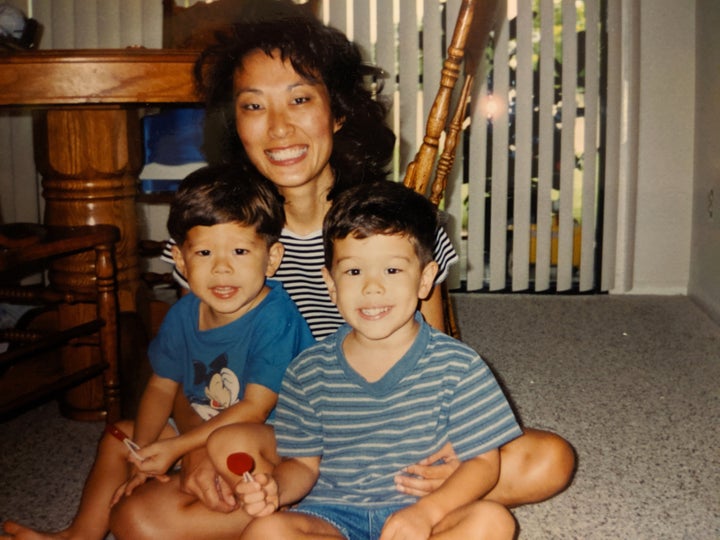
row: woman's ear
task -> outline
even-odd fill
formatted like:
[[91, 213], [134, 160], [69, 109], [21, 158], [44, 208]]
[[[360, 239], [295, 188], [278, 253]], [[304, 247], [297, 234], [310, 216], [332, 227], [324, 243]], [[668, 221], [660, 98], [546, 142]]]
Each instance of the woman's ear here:
[[267, 267], [265, 273], [266, 277], [272, 277], [277, 270], [282, 260], [284, 253], [284, 246], [280, 242], [276, 242], [269, 247], [269, 254]]
[[337, 302], [337, 291], [335, 283], [333, 278], [329, 270], [324, 266], [321, 269], [323, 279], [324, 279], [331, 300], [335, 305]]
[[345, 121], [345, 118], [341, 118], [339, 119], [335, 119], [333, 125], [333, 134], [337, 133], [343, 126]]
[[437, 261], [431, 261], [425, 265], [421, 272], [420, 281], [418, 292], [418, 298], [421, 300], [426, 300], [432, 291], [439, 268]]

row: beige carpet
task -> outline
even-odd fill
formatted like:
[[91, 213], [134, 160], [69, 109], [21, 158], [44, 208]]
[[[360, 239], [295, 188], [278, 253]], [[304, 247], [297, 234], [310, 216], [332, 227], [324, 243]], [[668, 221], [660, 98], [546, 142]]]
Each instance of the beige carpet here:
[[[544, 503], [514, 510], [523, 539], [669, 539], [718, 540], [720, 532], [720, 328], [686, 297], [479, 295], [453, 295], [464, 339], [484, 356], [504, 384], [525, 425], [557, 431], [573, 443], [579, 457], [576, 479], [567, 491]], [[64, 420], [51, 403], [0, 425], [0, 520], [10, 517], [47, 528], [64, 527], [74, 511], [102, 426]]]

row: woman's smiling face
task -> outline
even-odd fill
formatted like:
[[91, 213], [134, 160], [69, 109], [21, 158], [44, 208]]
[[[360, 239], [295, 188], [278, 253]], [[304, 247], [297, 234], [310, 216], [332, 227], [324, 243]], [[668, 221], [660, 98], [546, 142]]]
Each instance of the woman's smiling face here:
[[329, 162], [333, 146], [333, 135], [341, 126], [332, 116], [328, 91], [322, 81], [314, 81], [303, 77], [296, 72], [289, 60], [282, 60], [278, 52], [269, 56], [259, 49], [247, 55], [234, 73], [234, 87], [235, 115], [238, 135], [249, 158], [259, 171], [273, 182], [283, 192], [313, 183], [320, 183], [325, 190], [333, 186], [334, 178]]

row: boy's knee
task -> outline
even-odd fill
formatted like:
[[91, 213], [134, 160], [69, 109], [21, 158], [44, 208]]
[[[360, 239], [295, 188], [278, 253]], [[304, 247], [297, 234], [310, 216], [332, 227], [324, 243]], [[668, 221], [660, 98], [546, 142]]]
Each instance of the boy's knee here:
[[476, 525], [476, 529], [481, 531], [484, 526], [489, 529], [486, 535], [482, 535], [482, 538], [486, 538], [509, 539], [514, 537], [517, 525], [514, 517], [510, 511], [503, 505], [490, 501], [483, 501], [475, 504], [480, 508], [475, 517], [479, 521]]
[[568, 485], [574, 474], [576, 462], [576, 455], [572, 446], [563, 438], [551, 432], [544, 432], [543, 437], [546, 456], [546, 463], [548, 468], [552, 471], [550, 477], [557, 479], [559, 490]]
[[162, 531], [158, 526], [157, 519], [158, 515], [152, 512], [152, 505], [143, 504], [135, 498], [131, 496], [122, 498], [112, 509], [110, 515], [110, 529], [112, 533], [117, 540], [149, 540], [162, 537]]
[[233, 426], [223, 426], [213, 431], [208, 437], [206, 443], [206, 448], [208, 455], [213, 462], [214, 465], [219, 456], [223, 456], [228, 453], [228, 449], [232, 443]]

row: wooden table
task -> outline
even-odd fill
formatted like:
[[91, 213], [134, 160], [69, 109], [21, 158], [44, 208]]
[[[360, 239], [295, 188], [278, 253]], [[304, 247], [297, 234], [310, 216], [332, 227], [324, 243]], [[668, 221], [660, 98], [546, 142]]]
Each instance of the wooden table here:
[[[138, 218], [135, 207], [139, 175], [143, 162], [139, 109], [149, 105], [198, 103], [191, 71], [198, 51], [133, 49], [115, 49], [26, 51], [0, 54], [0, 107], [29, 108], [34, 111], [34, 141], [36, 165], [42, 176], [43, 196], [46, 202], [44, 220], [49, 225], [113, 224], [119, 228], [121, 236], [116, 255], [119, 306], [121, 311], [134, 312], [138, 309], [137, 295], [140, 288], [138, 248]], [[87, 268], [72, 261], [54, 269], [54, 284], [62, 289], [81, 290], [89, 286]], [[71, 407], [90, 410], [96, 406], [101, 394], [97, 389], [86, 391], [80, 389]]]

